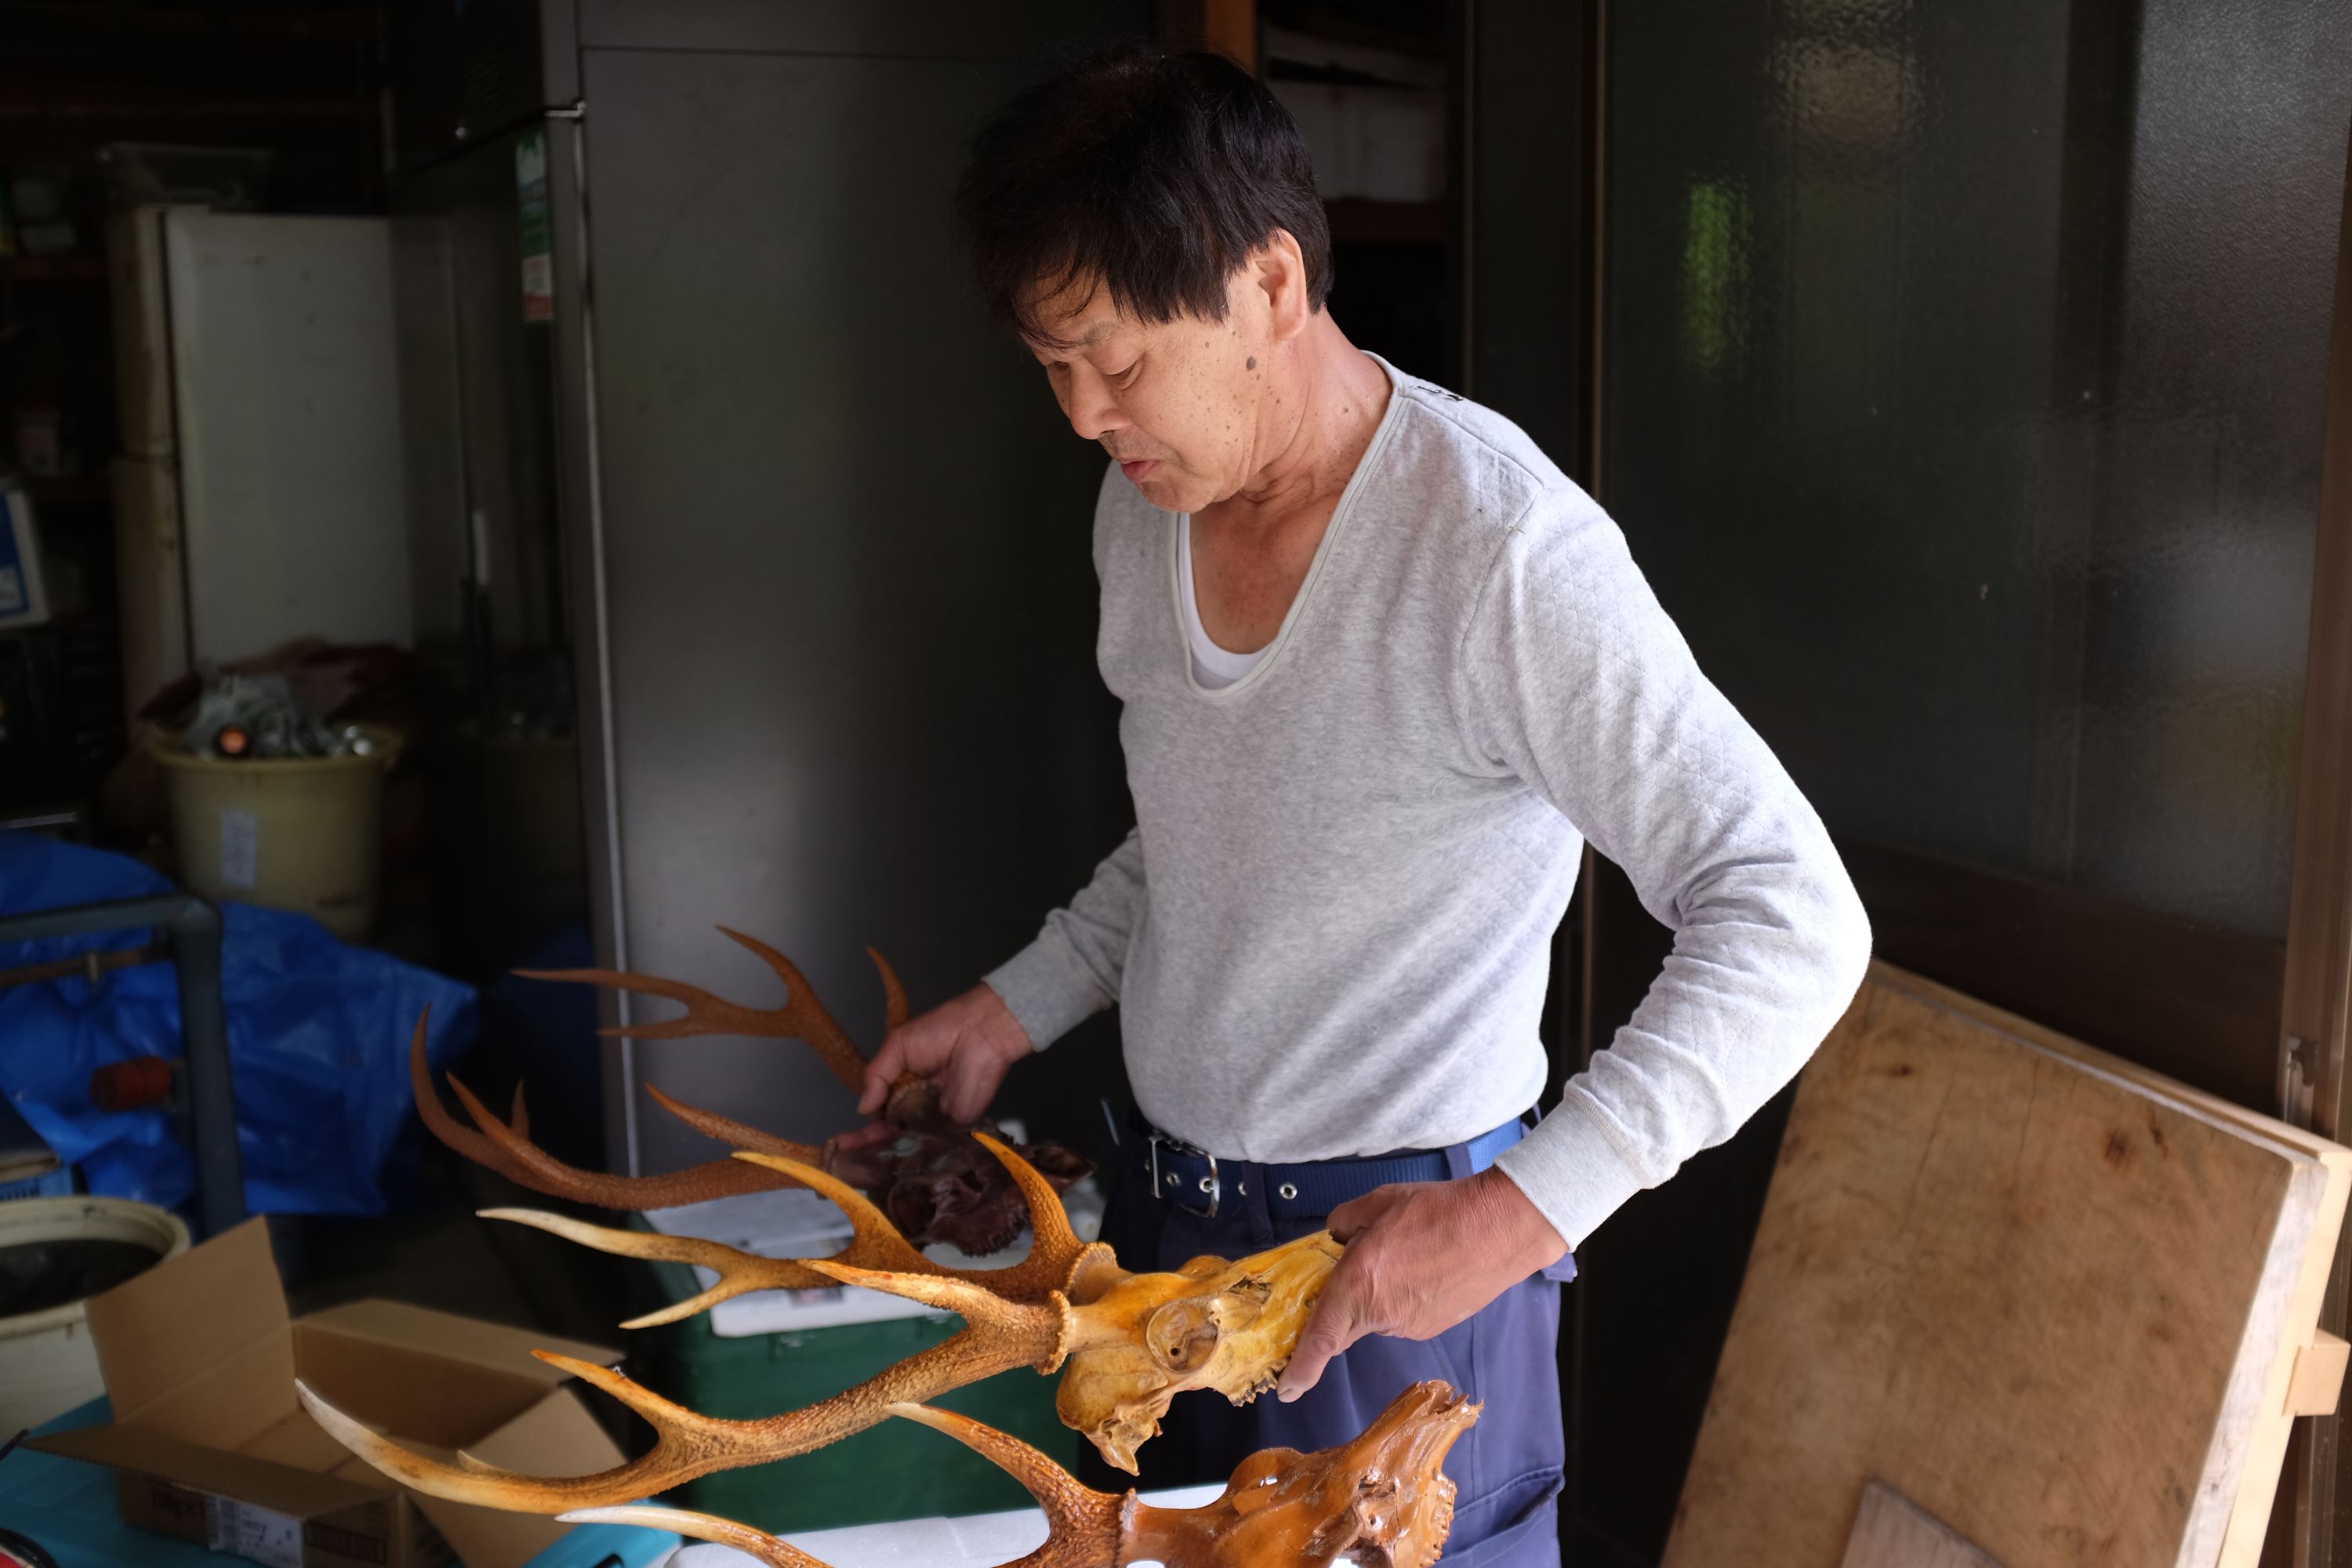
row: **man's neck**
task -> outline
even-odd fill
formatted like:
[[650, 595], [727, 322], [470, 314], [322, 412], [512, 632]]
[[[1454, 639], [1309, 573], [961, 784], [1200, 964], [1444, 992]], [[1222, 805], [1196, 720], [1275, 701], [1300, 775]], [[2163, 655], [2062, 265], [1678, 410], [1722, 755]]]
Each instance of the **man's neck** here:
[[1352, 476], [1386, 409], [1391, 386], [1383, 368], [1349, 341], [1328, 312], [1318, 311], [1273, 367], [1280, 381], [1265, 405], [1264, 441], [1273, 454], [1235, 494], [1214, 509], [1272, 525], [1335, 500]]

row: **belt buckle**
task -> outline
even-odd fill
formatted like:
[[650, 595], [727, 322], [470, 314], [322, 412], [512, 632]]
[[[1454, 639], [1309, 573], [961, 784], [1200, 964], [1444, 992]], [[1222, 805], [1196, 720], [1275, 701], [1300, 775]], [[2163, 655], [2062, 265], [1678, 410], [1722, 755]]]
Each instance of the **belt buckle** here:
[[[1216, 1158], [1206, 1151], [1154, 1129], [1149, 1135], [1151, 1183], [1155, 1195], [1169, 1198], [1182, 1212], [1211, 1220], [1218, 1216], [1222, 1194], [1221, 1180]], [[1197, 1157], [1207, 1163], [1208, 1173], [1199, 1179], [1199, 1189], [1208, 1196], [1208, 1205], [1204, 1210], [1184, 1202], [1177, 1195], [1180, 1178], [1173, 1171], [1163, 1175], [1160, 1168], [1159, 1153], [1162, 1145], [1176, 1153]]]

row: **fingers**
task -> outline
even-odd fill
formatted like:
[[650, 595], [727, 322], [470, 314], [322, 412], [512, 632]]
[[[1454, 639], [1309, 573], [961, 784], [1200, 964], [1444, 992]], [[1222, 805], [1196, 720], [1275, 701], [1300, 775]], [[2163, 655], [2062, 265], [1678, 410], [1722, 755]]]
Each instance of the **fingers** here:
[[1425, 1184], [1390, 1184], [1339, 1205], [1328, 1216], [1327, 1227], [1335, 1239], [1344, 1244], [1354, 1240], [1418, 1186]]
[[1367, 1331], [1360, 1319], [1351, 1272], [1344, 1260], [1328, 1281], [1277, 1385], [1277, 1397], [1284, 1403], [1294, 1402], [1317, 1384], [1328, 1363], [1347, 1350]]
[[836, 1136], [832, 1142], [836, 1148], [845, 1152], [855, 1152], [880, 1144], [898, 1136], [898, 1131], [887, 1122], [874, 1121], [863, 1127]]
[[943, 1107], [950, 1119], [961, 1123], [976, 1122], [993, 1099], [1006, 1070], [1003, 1063], [981, 1049], [966, 1048], [958, 1050], [946, 1068]]
[[880, 1049], [866, 1069], [858, 1107], [860, 1113], [870, 1117], [878, 1112], [886, 1102], [890, 1087], [906, 1069], [909, 1026], [890, 1031]]
[[1030, 1043], [1017, 1020], [993, 991], [984, 984], [891, 1031], [863, 1076], [859, 1111], [872, 1117], [887, 1103], [890, 1089], [902, 1075], [910, 1073], [934, 1080], [942, 1091], [942, 1109], [954, 1121], [971, 1123], [985, 1112], [1012, 1061], [1029, 1054]]

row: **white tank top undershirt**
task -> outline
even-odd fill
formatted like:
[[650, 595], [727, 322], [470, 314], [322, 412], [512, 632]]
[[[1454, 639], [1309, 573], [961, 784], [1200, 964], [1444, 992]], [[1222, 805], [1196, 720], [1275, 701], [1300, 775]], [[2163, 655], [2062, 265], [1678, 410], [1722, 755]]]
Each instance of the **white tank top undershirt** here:
[[1190, 514], [1180, 514], [1177, 549], [1180, 595], [1194, 680], [1203, 689], [1213, 690], [1230, 687], [1246, 676], [1265, 656], [1265, 648], [1245, 653], [1231, 652], [1215, 644], [1208, 635], [1199, 614], [1192, 564]]

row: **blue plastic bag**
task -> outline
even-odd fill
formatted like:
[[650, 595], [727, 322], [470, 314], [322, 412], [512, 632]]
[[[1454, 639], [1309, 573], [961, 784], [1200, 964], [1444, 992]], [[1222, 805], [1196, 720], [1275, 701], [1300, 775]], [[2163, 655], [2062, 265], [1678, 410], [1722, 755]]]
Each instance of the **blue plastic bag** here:
[[[473, 1042], [477, 1018], [473, 989], [374, 952], [345, 946], [308, 916], [236, 903], [224, 907], [223, 977], [247, 1208], [256, 1213], [381, 1214], [404, 1158], [413, 1161], [413, 1100], [406, 1068], [410, 1035], [420, 1012], [433, 1010], [427, 1057], [438, 1068]], [[91, 1104], [87, 1088], [94, 1068], [140, 1056], [182, 1056], [176, 970], [164, 962], [113, 972], [94, 986], [80, 977], [0, 989], [0, 1089], [63, 1160], [80, 1165], [89, 1191], [183, 1209], [193, 1196], [193, 1159], [157, 1109], [107, 1114]], [[173, 884], [135, 860], [25, 833], [0, 833], [0, 915], [167, 893]], [[141, 945], [152, 932], [133, 931], [0, 945], [0, 969]]]

